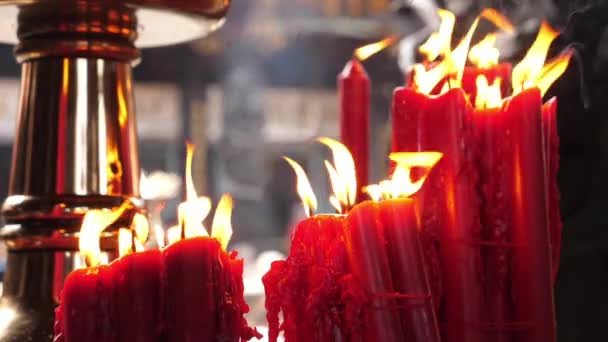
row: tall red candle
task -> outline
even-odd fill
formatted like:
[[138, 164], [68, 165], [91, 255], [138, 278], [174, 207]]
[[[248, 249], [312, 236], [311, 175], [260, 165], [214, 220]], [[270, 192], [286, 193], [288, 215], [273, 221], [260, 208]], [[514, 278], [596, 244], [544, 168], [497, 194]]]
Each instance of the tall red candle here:
[[514, 314], [517, 321], [529, 324], [529, 328], [514, 334], [515, 340], [524, 342], [529, 341], [551, 342], [556, 340], [552, 275], [546, 212], [542, 135], [541, 118], [541, 94], [537, 88], [526, 90], [512, 98], [506, 107], [509, 114], [509, 124], [504, 128], [510, 130], [513, 148], [510, 158], [510, 164], [514, 185], [510, 199], [513, 203], [513, 220], [512, 241], [518, 248], [513, 248], [512, 263], [512, 295], [515, 303]]
[[[269, 324], [269, 341], [276, 341], [281, 330], [284, 330], [285, 341], [338, 341], [342, 338], [348, 340], [352, 329], [346, 323], [343, 315], [344, 311], [342, 303], [341, 279], [348, 271], [348, 262], [344, 242], [344, 215], [316, 215], [299, 223], [294, 232], [287, 260], [274, 262], [270, 270], [263, 278], [266, 294], [267, 317]], [[279, 320], [281, 312], [283, 317], [282, 325]]]
[[161, 255], [160, 250], [152, 250], [144, 252], [125, 255], [110, 265], [114, 272], [115, 292], [116, 314], [118, 337], [118, 341], [133, 342], [152, 342], [161, 340], [162, 324], [161, 287], [160, 275]]
[[560, 195], [557, 180], [559, 165], [559, 140], [556, 111], [557, 105], [557, 98], [552, 98], [543, 105], [542, 114], [543, 139], [545, 167], [545, 174], [547, 199], [549, 234], [550, 235], [553, 273], [553, 279], [556, 279], [559, 266], [561, 247], [562, 230], [563, 226], [560, 211]]
[[382, 227], [378, 224], [379, 214], [378, 204], [371, 201], [365, 201], [356, 206], [349, 212], [346, 222], [346, 231], [345, 235], [348, 254], [352, 275], [370, 299], [364, 314], [363, 331], [363, 341], [372, 341], [376, 340], [385, 342], [398, 341], [403, 341], [403, 332], [401, 328], [399, 312], [397, 308], [397, 303], [394, 297], [395, 293], [390, 266], [386, 252], [386, 242]]
[[[461, 89], [453, 89], [440, 96], [431, 97], [406, 88], [399, 88], [394, 92], [393, 105], [393, 135], [392, 148], [393, 152], [408, 151], [437, 151], [443, 153], [443, 157], [432, 170], [423, 189], [418, 195], [421, 201], [421, 211], [423, 234], [430, 235], [438, 234], [441, 247], [439, 251], [443, 267], [443, 305], [442, 320], [445, 325], [445, 340], [452, 342], [475, 342], [484, 340], [479, 326], [482, 318], [482, 268], [479, 248], [476, 243], [480, 240], [479, 201], [475, 186], [478, 176], [472, 161], [472, 132], [467, 114], [467, 103], [464, 93]], [[425, 245], [426, 249], [436, 248], [436, 245]]]
[[424, 263], [424, 259], [419, 239], [418, 222], [414, 200], [407, 198], [398, 198], [383, 201], [379, 203], [379, 221], [382, 225], [386, 241], [386, 246], [392, 277], [394, 290], [399, 293], [398, 307], [400, 307], [401, 321], [404, 335], [403, 340], [408, 341], [431, 342], [439, 342], [440, 338], [438, 325]]
[[364, 197], [361, 191], [361, 187], [368, 184], [369, 157], [369, 140], [370, 80], [363, 66], [357, 59], [353, 58], [346, 65], [341, 73], [338, 77], [338, 92], [340, 100], [340, 129], [341, 141], [351, 152], [355, 163], [358, 189], [357, 200], [361, 201]]
[[512, 308], [510, 278], [510, 262], [512, 254], [511, 231], [513, 224], [513, 215], [514, 205], [509, 196], [513, 191], [515, 183], [511, 166], [514, 142], [509, 124], [511, 115], [509, 106], [502, 108], [474, 110], [473, 115], [479, 151], [480, 185], [482, 200], [481, 212], [482, 228], [482, 248], [484, 264], [484, 293], [486, 297], [486, 316], [484, 320], [485, 329], [488, 339], [499, 342], [511, 341], [514, 320]]

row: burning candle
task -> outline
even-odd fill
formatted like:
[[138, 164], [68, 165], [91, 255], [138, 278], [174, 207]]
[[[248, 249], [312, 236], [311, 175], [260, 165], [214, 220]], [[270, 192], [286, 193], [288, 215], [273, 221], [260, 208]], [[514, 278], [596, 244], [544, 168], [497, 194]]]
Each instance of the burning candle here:
[[[316, 197], [301, 166], [289, 158], [285, 158], [295, 170], [297, 177], [297, 190], [301, 198], [305, 211], [309, 217], [298, 224], [294, 232], [287, 260], [274, 262], [269, 271], [263, 278], [266, 294], [267, 317], [269, 324], [269, 341], [276, 341], [280, 331], [284, 331], [285, 341], [299, 341], [310, 340], [315, 341], [348, 340], [351, 332], [346, 323], [340, 278], [348, 273], [348, 268], [343, 233], [344, 217], [340, 215], [312, 215], [317, 205]], [[283, 317], [283, 322], [279, 323], [280, 312]]]
[[340, 132], [341, 140], [352, 153], [356, 166], [358, 190], [356, 197], [360, 200], [364, 198], [360, 190], [362, 185], [368, 183], [369, 161], [369, 151], [370, 91], [370, 80], [361, 62], [393, 43], [396, 38], [390, 37], [381, 41], [361, 47], [355, 51], [354, 56], [345, 66], [343, 70], [338, 76], [337, 80], [340, 103]]
[[[261, 336], [256, 330], [248, 327], [243, 315], [250, 310], [243, 297], [243, 261], [236, 258], [236, 252], [228, 253], [226, 248], [232, 232], [230, 220], [233, 202], [229, 195], [222, 195], [213, 220], [211, 238], [203, 225], [201, 213], [206, 207], [206, 201], [200, 201], [194, 192], [179, 212], [180, 228], [179, 240], [160, 250], [143, 251], [143, 244], [147, 238], [149, 229], [147, 219], [138, 213], [134, 216], [131, 230], [120, 229], [119, 234], [119, 249], [122, 256], [108, 265], [99, 265], [99, 238], [103, 230], [118, 219], [129, 204], [124, 205], [113, 211], [89, 211], [85, 216], [80, 236], [80, 248], [89, 267], [74, 271], [67, 277], [62, 295], [62, 303], [58, 309], [55, 327], [57, 341], [176, 341], [207, 340], [244, 341]], [[191, 162], [192, 149], [190, 145], [188, 158]]]
[[[472, 133], [468, 124], [466, 98], [461, 89], [453, 89], [438, 97], [431, 97], [406, 88], [400, 88], [395, 91], [393, 101], [393, 151], [440, 151], [444, 156], [430, 174], [427, 186], [419, 195], [421, 202], [421, 214], [423, 234], [438, 237], [441, 248], [437, 251], [426, 251], [430, 254], [439, 253], [442, 266], [443, 289], [442, 300], [447, 340], [473, 342], [482, 340], [479, 323], [482, 318], [481, 257], [479, 249], [471, 242], [480, 241], [479, 201], [474, 181], [478, 176], [472, 162]], [[434, 249], [437, 245], [429, 244], [426, 249]]]

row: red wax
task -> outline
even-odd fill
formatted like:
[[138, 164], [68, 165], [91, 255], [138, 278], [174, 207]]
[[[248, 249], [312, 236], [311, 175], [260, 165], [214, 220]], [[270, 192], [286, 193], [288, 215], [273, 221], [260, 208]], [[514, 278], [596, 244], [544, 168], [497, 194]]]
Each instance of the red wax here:
[[369, 151], [369, 122], [370, 80], [362, 64], [357, 60], [353, 58], [346, 65], [342, 72], [338, 77], [338, 89], [340, 101], [340, 123], [341, 141], [345, 146], [349, 148], [354, 160], [356, 169], [358, 193], [357, 196], [359, 202], [365, 197], [361, 192], [362, 186], [368, 185]]
[[515, 334], [515, 340], [523, 342], [534, 341], [553, 342], [556, 338], [554, 314], [552, 274], [546, 213], [542, 134], [541, 125], [541, 95], [539, 89], [533, 88], [514, 96], [506, 110], [511, 114], [509, 127], [513, 144], [513, 152], [510, 157], [512, 162], [508, 164], [511, 168], [514, 181], [514, 188], [510, 195], [514, 205], [512, 242], [519, 247], [513, 249], [512, 268], [512, 293], [515, 303], [515, 320], [531, 325], [531, 327]]
[[512, 65], [509, 63], [501, 63], [490, 68], [465, 67], [462, 80], [462, 87], [466, 94], [470, 96], [470, 102], [474, 104], [477, 91], [476, 79], [480, 75], [484, 75], [490, 85], [492, 84], [497, 77], [501, 77], [501, 94], [505, 97], [511, 93], [511, 77]]
[[214, 278], [214, 269], [223, 267], [220, 263], [221, 246], [217, 240], [205, 237], [199, 237], [179, 241], [169, 246], [163, 252], [162, 280], [164, 284], [164, 295], [166, 334], [166, 341], [215, 341], [218, 333], [218, 318], [217, 303], [220, 297]]
[[438, 326], [424, 263], [424, 259], [419, 239], [418, 222], [414, 200], [405, 198], [384, 201], [379, 203], [379, 216], [384, 232], [386, 240], [386, 246], [394, 288], [401, 296], [398, 302], [400, 309], [402, 326], [404, 334], [403, 340], [425, 342], [439, 342], [440, 338]]
[[558, 171], [559, 167], [559, 139], [556, 112], [557, 104], [557, 98], [552, 98], [543, 105], [542, 114], [543, 142], [545, 157], [545, 176], [547, 196], [548, 218], [549, 231], [551, 246], [553, 277], [555, 282], [559, 266], [561, 246], [562, 224], [559, 205], [560, 199], [560, 194], [557, 182]]
[[510, 287], [510, 262], [513, 248], [517, 248], [511, 242], [513, 219], [514, 203], [511, 199], [516, 179], [513, 173], [513, 160], [515, 143], [510, 122], [514, 114], [508, 105], [504, 108], [477, 110], [473, 112], [479, 150], [480, 186], [482, 198], [481, 214], [482, 224], [482, 238], [484, 242], [481, 247], [483, 251], [486, 305], [486, 316], [484, 320], [488, 338], [498, 342], [511, 341], [514, 321], [512, 307]]
[[[276, 341], [280, 331], [283, 330], [286, 341], [338, 341], [341, 337], [349, 335], [351, 329], [344, 320], [340, 279], [349, 271], [343, 236], [344, 217], [337, 215], [318, 215], [300, 222], [294, 231], [288, 260], [274, 262], [270, 270], [263, 278], [266, 294], [267, 317], [269, 324], [269, 341]], [[282, 325], [278, 319], [281, 313], [283, 317]]]
[[62, 295], [62, 307], [60, 321], [63, 321], [63, 327], [59, 329], [63, 331], [63, 342], [81, 342], [114, 341], [116, 336], [115, 322], [113, 319], [111, 299], [112, 293], [111, 285], [107, 281], [111, 273], [107, 265], [95, 268], [75, 270], [66, 278]]
[[116, 316], [118, 324], [118, 341], [133, 342], [148, 342], [161, 341], [162, 319], [160, 270], [161, 258], [160, 250], [152, 250], [144, 252], [126, 255], [111, 264], [114, 274], [115, 290]]
[[397, 302], [394, 298], [395, 292], [389, 263], [386, 251], [386, 242], [382, 227], [378, 224], [379, 216], [378, 204], [370, 201], [365, 201], [354, 207], [348, 214], [345, 233], [348, 255], [352, 274], [354, 279], [369, 296], [369, 303], [364, 313], [363, 331], [363, 341], [381, 341], [385, 342], [398, 341], [403, 341], [403, 333], [401, 328], [399, 312], [397, 308]]
[[[452, 342], [476, 342], [482, 340], [480, 325], [482, 317], [482, 267], [479, 247], [477, 243], [480, 239], [479, 204], [476, 186], [478, 175], [473, 163], [472, 133], [465, 95], [461, 89], [453, 89], [440, 96], [427, 96], [405, 88], [399, 88], [394, 92], [393, 105], [393, 132], [392, 151], [437, 151], [443, 153], [443, 157], [433, 169], [423, 188], [418, 194], [421, 205], [422, 234], [430, 237], [438, 236], [440, 245], [439, 254], [441, 259], [443, 283], [443, 311], [439, 321], [445, 324], [445, 340]], [[425, 254], [434, 254], [437, 246], [431, 238], [427, 238], [424, 246]], [[437, 279], [437, 270], [431, 270], [431, 279]]]

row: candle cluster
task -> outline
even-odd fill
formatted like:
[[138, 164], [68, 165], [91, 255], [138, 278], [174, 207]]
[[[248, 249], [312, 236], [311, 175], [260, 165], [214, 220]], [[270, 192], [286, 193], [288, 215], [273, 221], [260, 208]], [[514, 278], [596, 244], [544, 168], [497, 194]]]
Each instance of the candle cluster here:
[[[325, 162], [334, 194], [329, 199], [340, 214], [334, 215], [312, 215], [316, 205], [316, 199], [303, 170], [297, 163], [288, 159], [298, 176], [298, 190], [305, 208], [311, 216], [298, 225], [293, 236], [290, 253], [286, 260], [274, 262], [270, 270], [263, 279], [267, 295], [266, 303], [271, 341], [276, 341], [281, 330], [287, 341], [330, 341], [337, 340], [352, 341], [377, 339], [383, 341], [439, 341], [439, 331], [423, 259], [419, 238], [419, 223], [415, 201], [409, 197], [421, 187], [429, 170], [441, 157], [441, 153], [395, 153], [390, 156], [399, 164], [391, 179], [365, 188], [374, 199], [355, 204], [357, 190], [354, 163], [348, 149], [343, 145], [326, 137], [319, 140], [332, 149], [335, 163]], [[413, 183], [409, 171], [415, 166], [424, 169], [426, 174]], [[283, 323], [279, 318], [282, 313]]]
[[[439, 311], [444, 341], [555, 341], [555, 330], [552, 283], [558, 265], [561, 225], [556, 179], [558, 163], [558, 142], [555, 98], [542, 105], [542, 96], [568, 65], [572, 52], [567, 50], [555, 59], [545, 63], [548, 48], [557, 34], [546, 23], [542, 24], [537, 38], [522, 61], [514, 67], [507, 63], [498, 64], [499, 51], [492, 46], [497, 36], [492, 32], [469, 50], [472, 36], [480, 18], [489, 19], [508, 34], [514, 30], [507, 20], [494, 10], [484, 11], [455, 49], [451, 50], [450, 42], [454, 18], [452, 14], [443, 10], [439, 13], [443, 20], [439, 32], [432, 36], [420, 49], [426, 60], [412, 68], [407, 86], [395, 90], [393, 101], [393, 151], [437, 150], [445, 155], [429, 177], [429, 184], [420, 192], [425, 248], [429, 254], [438, 255], [440, 267], [430, 269], [431, 278], [438, 282], [434, 296], [441, 305]], [[473, 66], [465, 66], [467, 54]]]
[[[80, 234], [80, 249], [88, 267], [76, 270], [67, 276], [61, 296], [61, 303], [56, 311], [55, 342], [134, 341], [245, 341], [261, 336], [256, 330], [249, 327], [243, 315], [250, 310], [243, 296], [243, 260], [237, 258], [237, 252], [227, 252], [226, 247], [232, 233], [230, 220], [232, 209], [232, 199], [226, 193], [219, 202], [213, 222], [210, 237], [202, 223], [212, 206], [207, 198], [196, 196], [189, 172], [192, 156], [193, 146], [189, 146], [188, 161], [188, 199], [179, 206], [179, 226], [170, 230], [169, 245], [160, 249], [144, 251], [142, 245], [148, 237], [148, 221], [142, 214], [134, 214], [130, 229], [120, 229], [118, 236], [118, 247], [121, 257], [109, 264], [103, 266], [100, 261], [100, 237], [103, 231], [115, 223], [131, 205], [127, 202], [115, 210], [91, 210], [85, 215]], [[164, 235], [158, 243], [164, 245]]]
[[[546, 61], [548, 49], [557, 34], [547, 23], [542, 24], [537, 38], [524, 58], [515, 66], [505, 62], [499, 63], [500, 53], [494, 46], [500, 30], [509, 35], [515, 31], [508, 19], [493, 9], [485, 9], [453, 50], [451, 44], [455, 16], [448, 11], [440, 10], [441, 25], [419, 49], [424, 61], [413, 66], [407, 76], [407, 86], [395, 89], [392, 106], [392, 128], [391, 179], [366, 187], [368, 160], [368, 125], [370, 80], [358, 57], [348, 62], [338, 80], [341, 108], [341, 135], [346, 148], [325, 143], [334, 149], [335, 168], [328, 162], [329, 176], [334, 193], [330, 199], [340, 216], [312, 216], [297, 226], [287, 260], [275, 262], [264, 278], [271, 341], [275, 341], [282, 330], [287, 341], [445, 341], [449, 342], [514, 341], [552, 342], [556, 340], [553, 301], [553, 280], [557, 271], [561, 233], [558, 190], [556, 182], [559, 154], [555, 98], [543, 103], [543, 97], [551, 85], [565, 70], [572, 55], [572, 50], [566, 50], [553, 60]], [[302, 179], [304, 171], [291, 160], [298, 176], [298, 189], [308, 213], [313, 213], [312, 189]], [[498, 28], [470, 47], [480, 19], [487, 19]], [[388, 44], [384, 41], [363, 48], [374, 52]], [[354, 162], [338, 156], [349, 149], [353, 150]], [[360, 203], [364, 189], [373, 200]]]

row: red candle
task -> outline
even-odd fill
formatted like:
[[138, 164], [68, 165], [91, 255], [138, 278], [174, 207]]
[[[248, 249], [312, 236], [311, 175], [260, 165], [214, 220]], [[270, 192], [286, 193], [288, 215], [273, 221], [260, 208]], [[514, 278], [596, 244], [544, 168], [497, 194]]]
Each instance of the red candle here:
[[162, 275], [164, 286], [164, 292], [166, 335], [166, 341], [215, 341], [219, 335], [218, 322], [219, 313], [217, 310], [219, 298], [223, 295], [222, 289], [216, 288], [216, 283], [214, 275], [215, 270], [224, 267], [220, 262], [221, 247], [217, 240], [205, 237], [198, 237], [179, 241], [169, 246], [162, 251], [163, 256]]
[[547, 196], [548, 218], [549, 231], [551, 246], [553, 277], [555, 282], [559, 266], [561, 246], [562, 224], [559, 205], [560, 199], [560, 195], [557, 180], [559, 165], [559, 139], [556, 113], [557, 103], [557, 98], [552, 98], [543, 105], [542, 114], [543, 142], [545, 157], [545, 175]]
[[376, 340], [385, 342], [396, 341], [403, 341], [403, 332], [401, 328], [399, 313], [397, 309], [397, 302], [394, 297], [396, 293], [393, 284], [390, 266], [386, 251], [386, 242], [382, 227], [378, 224], [379, 216], [378, 204], [371, 201], [365, 201], [354, 207], [348, 215], [346, 222], [346, 231], [345, 235], [348, 254], [351, 270], [354, 280], [369, 297], [369, 301], [364, 312], [363, 331], [363, 341], [371, 341]]
[[501, 94], [505, 96], [511, 93], [511, 77], [512, 65], [509, 63], [501, 63], [489, 68], [467, 67], [464, 68], [462, 83], [462, 87], [465, 92], [470, 98], [470, 103], [475, 103], [475, 99], [477, 92], [477, 86], [476, 81], [478, 76], [484, 75], [489, 85], [492, 84], [497, 78], [501, 78]]
[[62, 296], [62, 309], [58, 310], [61, 314], [60, 321], [63, 325], [59, 329], [64, 342], [99, 341], [114, 341], [116, 337], [116, 327], [113, 312], [112, 293], [111, 282], [107, 282], [111, 277], [112, 271], [106, 266], [75, 270], [69, 274], [65, 281]]
[[473, 114], [479, 150], [480, 186], [483, 204], [481, 208], [483, 251], [486, 305], [486, 316], [484, 320], [488, 338], [498, 342], [511, 341], [514, 320], [513, 315], [510, 288], [510, 262], [514, 245], [510, 243], [513, 223], [513, 216], [514, 204], [509, 197], [515, 186], [515, 180], [513, 176], [512, 157], [514, 152], [513, 147], [515, 143], [510, 127], [509, 122], [513, 114], [508, 105], [502, 108], [474, 110]]
[[512, 243], [518, 247], [513, 249], [512, 264], [512, 294], [515, 304], [514, 313], [516, 321], [528, 324], [529, 328], [514, 334], [515, 340], [524, 342], [529, 341], [555, 341], [556, 337], [554, 314], [552, 273], [545, 202], [545, 192], [541, 119], [541, 93], [536, 87], [515, 95], [508, 104], [509, 121], [506, 127], [511, 132], [512, 152], [506, 156], [511, 162], [509, 163], [514, 181], [514, 187], [509, 195], [514, 207], [513, 214]]
[[160, 341], [162, 329], [161, 285], [160, 276], [161, 255], [159, 250], [152, 250], [143, 252], [126, 255], [112, 263], [110, 267], [113, 271], [113, 280], [116, 284], [114, 301], [116, 305], [116, 317], [118, 329], [118, 341], [133, 342], [147, 342]]
[[[344, 217], [340, 215], [316, 215], [299, 223], [294, 232], [288, 258], [284, 261], [274, 262], [270, 270], [263, 278], [266, 294], [267, 317], [269, 324], [269, 341], [276, 341], [281, 330], [283, 330], [286, 341], [337, 341], [348, 336], [352, 328], [346, 324], [343, 314], [341, 279], [348, 271], [348, 266], [343, 235]], [[283, 317], [283, 324], [278, 320], [281, 312]]]
[[392, 277], [394, 290], [400, 294], [399, 303], [402, 327], [404, 335], [402, 339], [407, 341], [436, 342], [440, 341], [438, 326], [429, 285], [423, 260], [424, 260], [419, 239], [418, 222], [414, 200], [407, 198], [397, 198], [383, 201], [379, 203], [379, 218], [385, 234], [386, 246]]
[[[438, 236], [441, 247], [439, 252], [443, 269], [443, 313], [441, 321], [445, 324], [445, 339], [451, 342], [474, 342], [483, 340], [480, 328], [480, 322], [482, 318], [482, 279], [480, 251], [476, 243], [480, 240], [479, 201], [475, 186], [478, 174], [472, 163], [472, 134], [467, 113], [467, 104], [464, 92], [460, 89], [453, 89], [440, 96], [432, 97], [404, 88], [399, 88], [394, 92], [392, 125], [393, 131], [392, 151], [437, 151], [443, 153], [443, 157], [432, 170], [424, 188], [418, 195], [421, 205], [422, 234], [429, 236]], [[426, 250], [436, 249], [436, 243], [423, 246]]]
[[357, 178], [357, 183], [358, 191], [357, 198], [360, 202], [364, 197], [361, 191], [361, 187], [368, 184], [369, 152], [369, 122], [370, 80], [363, 66], [357, 59], [353, 58], [346, 65], [342, 72], [338, 77], [338, 90], [340, 101], [340, 123], [341, 141], [351, 152], [355, 163]]

